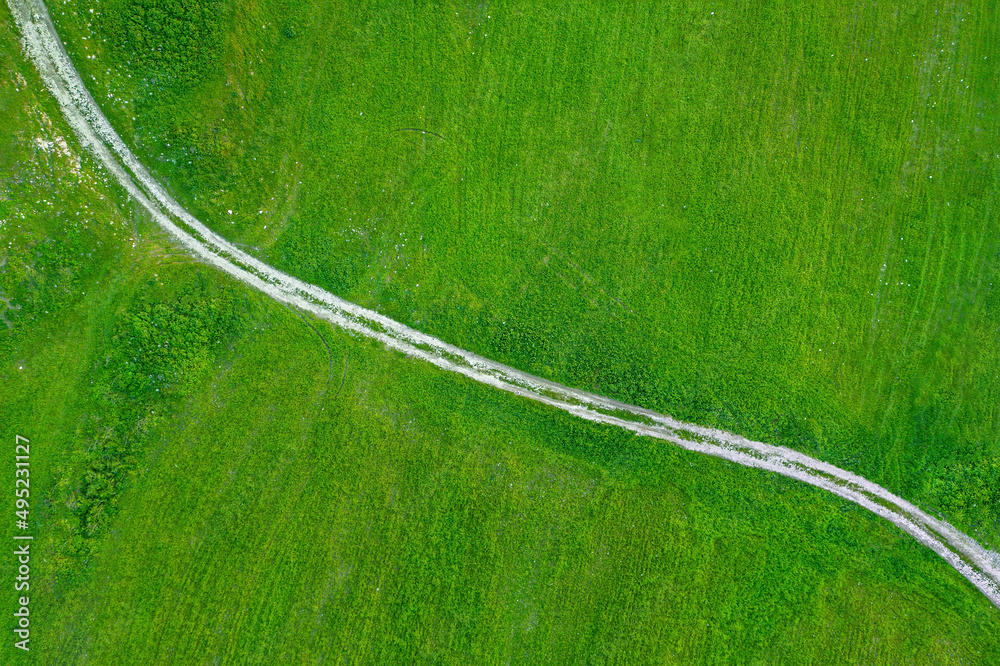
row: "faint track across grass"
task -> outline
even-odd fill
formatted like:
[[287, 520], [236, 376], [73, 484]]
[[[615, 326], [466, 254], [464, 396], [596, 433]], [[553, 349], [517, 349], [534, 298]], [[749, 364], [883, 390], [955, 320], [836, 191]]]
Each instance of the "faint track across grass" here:
[[859, 476], [790, 449], [748, 440], [732, 433], [684, 423], [658, 413], [548, 381], [465, 351], [296, 279], [252, 257], [206, 227], [177, 203], [140, 163], [102, 113], [66, 54], [44, 5], [40, 0], [8, 0], [28, 55], [80, 139], [118, 181], [182, 247], [209, 264], [282, 303], [297, 307], [351, 332], [376, 339], [388, 347], [491, 386], [554, 407], [591, 421], [618, 426], [639, 434], [665, 440], [683, 448], [789, 477], [828, 491], [851, 501], [892, 523], [935, 552], [1000, 608], [1000, 554], [989, 550], [948, 523], [935, 518], [887, 490]]

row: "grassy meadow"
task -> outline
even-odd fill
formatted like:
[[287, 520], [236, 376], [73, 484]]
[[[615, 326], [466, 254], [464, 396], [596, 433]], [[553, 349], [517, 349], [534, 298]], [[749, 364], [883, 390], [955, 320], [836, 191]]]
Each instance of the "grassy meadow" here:
[[[414, 5], [53, 0], [49, 8], [78, 67], [117, 128], [177, 198], [211, 227], [284, 270], [455, 344], [543, 376], [809, 453], [862, 474], [953, 521], [989, 545], [1000, 545], [998, 221], [998, 41], [992, 4], [606, 4], [596, 2]], [[0, 322], [0, 431], [32, 437], [34, 535], [32, 655], [0, 642], [3, 663], [317, 663], [335, 660], [368, 663], [992, 663], [1000, 658], [1000, 614], [956, 572], [901, 532], [818, 490], [587, 423], [438, 371], [269, 302], [176, 252], [80, 149], [19, 48], [7, 18], [0, 22], [0, 294], [20, 306]], [[5, 558], [0, 575], [14, 577], [13, 558]]]
[[[586, 2], [425, 6], [270, 2], [249, 5], [124, 2], [56, 2], [53, 12], [114, 122], [185, 205], [214, 228], [276, 266], [428, 333], [525, 370], [686, 419], [789, 445], [864, 475], [947, 516], [989, 543], [1000, 544], [1000, 394], [997, 278], [1000, 237], [997, 219], [1000, 49], [994, 4], [890, 3], [861, 7], [830, 3], [635, 5]], [[169, 38], [177, 31], [200, 36], [195, 46]]]

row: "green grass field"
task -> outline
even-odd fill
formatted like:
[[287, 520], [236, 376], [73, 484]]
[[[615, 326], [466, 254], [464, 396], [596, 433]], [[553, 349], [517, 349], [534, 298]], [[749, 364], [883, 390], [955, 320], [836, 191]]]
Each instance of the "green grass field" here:
[[[891, 4], [867, 8], [776, 6], [605, 7], [591, 1], [540, 6], [336, 7], [306, 3], [212, 7], [213, 21], [175, 5], [99, 3], [91, 21], [81, 24], [93, 3], [67, 3], [54, 13], [69, 34], [89, 26], [74, 43], [82, 71], [90, 73], [112, 119], [189, 208], [216, 229], [281, 268], [419, 329], [525, 370], [677, 416], [805, 450], [936, 508], [992, 544], [998, 542], [998, 485], [965, 498], [968, 479], [996, 479], [1000, 414], [997, 277], [1000, 231], [994, 211], [1000, 178], [997, 37], [991, 3], [962, 6]], [[169, 54], [156, 46], [174, 28], [209, 35], [190, 48], [170, 42]], [[445, 138], [403, 130], [420, 127]]]
[[[808, 453], [859, 473], [941, 514], [988, 545], [1000, 544], [998, 224], [998, 46], [992, 5], [765, 6], [548, 4], [333, 7], [322, 3], [70, 2], [49, 5], [77, 66], [119, 130], [178, 199], [212, 227], [280, 268], [445, 340], [542, 376]], [[990, 663], [1000, 659], [1000, 613], [942, 560], [860, 509], [811, 488], [586, 423], [449, 375], [292, 313], [180, 256], [81, 151], [19, 49], [7, 18], [2, 30], [0, 290], [22, 307], [0, 323], [2, 435], [32, 437], [35, 526], [33, 653], [36, 663], [315, 663], [321, 661], [491, 663]], [[59, 135], [79, 162], [37, 142]], [[3, 641], [4, 662], [24, 657]]]

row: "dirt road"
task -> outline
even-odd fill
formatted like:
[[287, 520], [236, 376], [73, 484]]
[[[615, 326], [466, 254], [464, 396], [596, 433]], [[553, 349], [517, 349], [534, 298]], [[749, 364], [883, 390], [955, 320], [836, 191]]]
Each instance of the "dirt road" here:
[[969, 536], [866, 479], [790, 449], [748, 440], [735, 434], [681, 422], [661, 414], [544, 380], [453, 346], [342, 299], [264, 264], [211, 231], [176, 202], [139, 162], [102, 113], [70, 61], [40, 0], [7, 0], [22, 35], [26, 54], [35, 64], [43, 82], [58, 101], [68, 121], [84, 146], [92, 150], [102, 164], [180, 245], [209, 264], [281, 302], [300, 308], [356, 334], [374, 338], [390, 348], [484, 383], [595, 422], [612, 425], [666, 441], [683, 448], [782, 475], [816, 486], [853, 502], [899, 527], [942, 557], [1000, 609], [1000, 554], [987, 550]]

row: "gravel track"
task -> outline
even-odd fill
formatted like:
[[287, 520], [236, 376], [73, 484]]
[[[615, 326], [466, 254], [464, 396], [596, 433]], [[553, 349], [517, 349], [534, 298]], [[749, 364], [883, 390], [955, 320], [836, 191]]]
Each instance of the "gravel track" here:
[[276, 300], [301, 309], [353, 333], [378, 340], [386, 346], [480, 382], [556, 408], [594, 422], [617, 426], [642, 435], [662, 439], [682, 448], [789, 477], [823, 489], [855, 503], [899, 527], [939, 555], [1000, 609], [1000, 554], [987, 549], [963, 532], [864, 478], [788, 448], [753, 441], [731, 433], [677, 421], [668, 416], [539, 378], [448, 344], [294, 278], [250, 256], [207, 228], [177, 203], [145, 169], [106, 119], [69, 59], [41, 0], [7, 0], [21, 33], [24, 50], [81, 141], [137, 202], [147, 209], [160, 226], [193, 255]]

